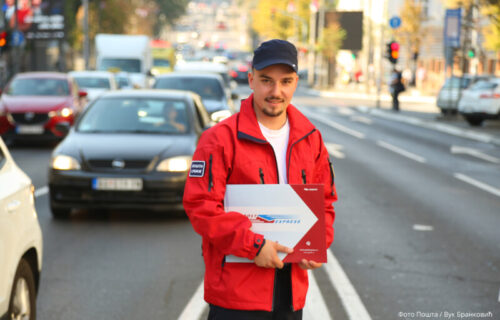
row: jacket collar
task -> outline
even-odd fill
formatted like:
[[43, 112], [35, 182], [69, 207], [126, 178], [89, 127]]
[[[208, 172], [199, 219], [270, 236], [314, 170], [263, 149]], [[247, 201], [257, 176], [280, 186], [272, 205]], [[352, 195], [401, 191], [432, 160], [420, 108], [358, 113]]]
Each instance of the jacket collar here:
[[[238, 120], [238, 138], [243, 138], [262, 143], [267, 143], [267, 141], [263, 135], [258, 124], [255, 111], [253, 107], [253, 93], [246, 99], [242, 100]], [[291, 104], [289, 104], [286, 111], [290, 127], [289, 143], [292, 143], [311, 133], [316, 128], [296, 107]]]

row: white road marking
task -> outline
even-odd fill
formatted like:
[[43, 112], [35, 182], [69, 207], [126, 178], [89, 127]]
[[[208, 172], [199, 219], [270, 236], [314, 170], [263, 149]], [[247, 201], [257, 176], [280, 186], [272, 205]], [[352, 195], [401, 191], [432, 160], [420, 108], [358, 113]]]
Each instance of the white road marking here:
[[[338, 294], [346, 312], [350, 320], [371, 320], [371, 316], [368, 313], [361, 299], [337, 260], [330, 250], [327, 250], [327, 256], [328, 262], [322, 266]], [[304, 319], [332, 320], [331, 316], [324, 298], [320, 290], [313, 272], [309, 271], [309, 286], [304, 313]], [[203, 298], [203, 290], [204, 282], [202, 281], [182, 312], [178, 319], [185, 320], [199, 319], [207, 307], [207, 305]]]
[[325, 301], [322, 295], [313, 272], [310, 270], [308, 271], [309, 281], [309, 286], [306, 300], [306, 304], [303, 311], [303, 319], [320, 320], [333, 320], [329, 312]]
[[304, 112], [308, 118], [311, 118], [318, 121], [323, 123], [344, 133], [345, 133], [360, 139], [364, 139], [365, 135], [364, 134], [360, 132], [346, 127], [340, 124], [310, 112]]
[[202, 281], [188, 303], [183, 310], [178, 319], [179, 320], [195, 320], [200, 318], [208, 304], [203, 299], [204, 286], [204, 282]]
[[426, 163], [426, 159], [420, 156], [400, 148], [386, 142], [382, 141], [377, 141], [377, 144], [382, 147], [394, 152], [411, 159], [418, 162], [422, 163]]
[[453, 145], [450, 150], [452, 154], [467, 154], [483, 160], [497, 164], [499, 164], [500, 163], [500, 159], [481, 152], [479, 150], [472, 148], [457, 146]]
[[34, 195], [35, 197], [39, 197], [43, 195], [48, 194], [49, 190], [48, 186], [45, 186], [41, 187], [35, 190]]
[[338, 108], [337, 111], [339, 114], [346, 115], [351, 115], [355, 113], [351, 108], [347, 108], [343, 107], [344, 108]]
[[349, 120], [362, 123], [369, 125], [370, 125], [374, 122], [371, 119], [363, 116], [353, 116], [349, 118], [351, 119]]
[[494, 187], [479, 181], [460, 173], [455, 173], [454, 176], [458, 179], [490, 193], [499, 197], [500, 197], [500, 189], [498, 189]]
[[340, 298], [346, 312], [350, 320], [371, 320], [371, 317], [368, 313], [360, 297], [351, 283], [338, 261], [332, 253], [331, 250], [327, 250], [327, 255], [328, 263], [322, 265], [327, 273]]
[[425, 225], [415, 224], [414, 226], [413, 224], [413, 229], [417, 231], [433, 231], [434, 229], [434, 227], [430, 225]]
[[346, 157], [344, 153], [341, 151], [343, 148], [343, 146], [341, 145], [330, 143], [325, 143], [325, 146], [328, 151], [329, 154], [336, 158], [343, 159]]

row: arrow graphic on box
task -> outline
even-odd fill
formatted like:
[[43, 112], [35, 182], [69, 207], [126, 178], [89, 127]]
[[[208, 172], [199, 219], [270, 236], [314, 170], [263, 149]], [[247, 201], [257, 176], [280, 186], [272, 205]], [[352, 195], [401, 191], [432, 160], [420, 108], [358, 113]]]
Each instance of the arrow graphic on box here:
[[[304, 258], [320, 262], [326, 262], [326, 249], [323, 198], [323, 185], [303, 185], [269, 184], [267, 185], [227, 185], [224, 203], [226, 212], [233, 211], [246, 215], [252, 223], [251, 231], [261, 234], [266, 238], [278, 242], [295, 250], [292, 254], [278, 253], [279, 257], [286, 262], [297, 262]], [[230, 255], [226, 257], [226, 262], [253, 262], [247, 259]]]

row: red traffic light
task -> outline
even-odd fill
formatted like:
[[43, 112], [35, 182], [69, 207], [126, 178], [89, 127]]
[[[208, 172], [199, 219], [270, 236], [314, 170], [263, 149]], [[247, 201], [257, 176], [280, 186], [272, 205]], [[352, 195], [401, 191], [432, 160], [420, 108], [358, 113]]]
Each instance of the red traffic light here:
[[0, 47], [4, 47], [7, 43], [7, 38], [8, 36], [6, 31], [2, 31], [1, 33], [0, 31]]
[[396, 51], [400, 50], [399, 49], [399, 43], [395, 42], [391, 42], [391, 46], [390, 44], [391, 50]]

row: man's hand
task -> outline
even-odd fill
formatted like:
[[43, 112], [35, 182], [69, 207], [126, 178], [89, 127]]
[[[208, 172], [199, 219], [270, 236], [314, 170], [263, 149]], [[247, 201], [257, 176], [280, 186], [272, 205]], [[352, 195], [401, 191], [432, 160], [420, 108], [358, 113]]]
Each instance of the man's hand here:
[[310, 260], [302, 259], [301, 263], [300, 261], [299, 264], [300, 268], [305, 269], [303, 270], [312, 269], [310, 270], [318, 268], [322, 266], [322, 263], [318, 263], [314, 261]]
[[265, 243], [261, 249], [259, 253], [255, 258], [254, 261], [257, 266], [267, 268], [279, 268], [279, 269], [283, 268], [284, 264], [279, 258], [277, 254], [278, 252], [291, 253], [293, 252], [293, 249], [284, 246], [276, 242], [266, 239]]

